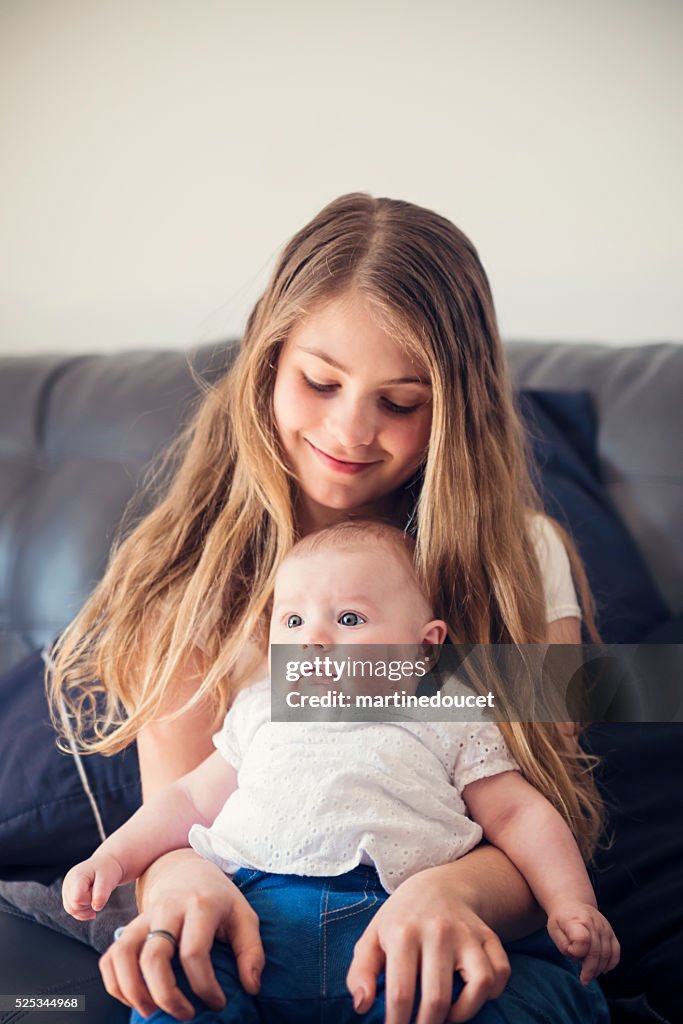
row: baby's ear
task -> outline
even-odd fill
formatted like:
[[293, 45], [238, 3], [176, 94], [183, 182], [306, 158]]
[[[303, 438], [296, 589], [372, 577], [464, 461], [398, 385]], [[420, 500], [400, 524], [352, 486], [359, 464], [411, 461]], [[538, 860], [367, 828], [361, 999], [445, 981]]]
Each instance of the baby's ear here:
[[422, 642], [425, 644], [441, 646], [445, 642], [447, 635], [447, 627], [445, 622], [441, 620], [432, 620], [426, 624], [422, 632]]

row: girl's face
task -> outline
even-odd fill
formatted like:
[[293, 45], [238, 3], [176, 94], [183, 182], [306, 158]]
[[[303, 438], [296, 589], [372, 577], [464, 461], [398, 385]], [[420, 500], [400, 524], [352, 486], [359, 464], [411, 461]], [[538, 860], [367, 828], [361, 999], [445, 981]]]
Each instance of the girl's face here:
[[280, 353], [274, 391], [274, 417], [286, 458], [300, 485], [305, 526], [308, 530], [331, 522], [330, 511], [372, 514], [385, 513], [396, 504], [395, 492], [411, 478], [425, 456], [429, 438], [432, 410], [431, 387], [427, 376], [383, 329], [372, 321], [365, 298], [355, 291], [327, 303], [295, 326]]

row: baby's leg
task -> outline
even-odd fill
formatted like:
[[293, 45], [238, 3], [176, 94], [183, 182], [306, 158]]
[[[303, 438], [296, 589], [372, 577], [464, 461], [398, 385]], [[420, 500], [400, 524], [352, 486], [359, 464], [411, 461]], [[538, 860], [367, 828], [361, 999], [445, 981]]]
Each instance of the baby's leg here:
[[333, 1024], [358, 1024], [361, 1019], [354, 1013], [351, 996], [346, 987], [345, 978], [353, 953], [353, 946], [365, 929], [386, 896], [373, 869], [360, 867], [344, 875], [332, 878], [280, 876], [254, 872], [243, 874], [235, 881], [259, 917], [266, 962], [256, 1003], [262, 1019], [270, 1024], [319, 1024], [323, 1021]]

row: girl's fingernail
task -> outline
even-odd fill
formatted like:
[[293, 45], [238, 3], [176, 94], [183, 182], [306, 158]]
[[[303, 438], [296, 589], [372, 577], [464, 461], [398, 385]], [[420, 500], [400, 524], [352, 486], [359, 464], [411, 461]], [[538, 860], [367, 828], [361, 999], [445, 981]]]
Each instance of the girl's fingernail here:
[[364, 988], [360, 987], [354, 992], [353, 997], [353, 1003], [354, 1011], [358, 1012], [359, 1009], [364, 1000], [365, 996]]
[[260, 985], [261, 972], [255, 967], [252, 971], [252, 977], [255, 984]]

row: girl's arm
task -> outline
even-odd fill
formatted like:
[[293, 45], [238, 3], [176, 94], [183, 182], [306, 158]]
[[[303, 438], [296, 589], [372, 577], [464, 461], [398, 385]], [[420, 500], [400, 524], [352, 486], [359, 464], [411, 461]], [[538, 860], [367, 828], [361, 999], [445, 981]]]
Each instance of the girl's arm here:
[[[198, 766], [215, 751], [211, 737], [216, 728], [215, 711], [208, 700], [200, 703], [174, 720], [150, 724], [138, 734], [137, 743], [143, 802], [164, 786], [175, 781]], [[206, 672], [204, 657], [198, 648], [194, 648], [187, 653], [173, 679], [172, 693], [166, 707], [169, 714], [182, 707], [198, 689]]]
[[[580, 620], [574, 616], [569, 616], [554, 621], [547, 624], [546, 642], [550, 644], [563, 645], [577, 645], [576, 658], [570, 660], [570, 652], [564, 651], [567, 661], [567, 678], [580, 669], [583, 661], [580, 646], [582, 642]], [[557, 724], [566, 741], [567, 750], [571, 753], [576, 753], [578, 746], [579, 724], [574, 722], [558, 722]]]
[[[141, 731], [137, 738], [137, 745], [142, 791], [143, 803], [162, 788], [195, 768], [215, 751], [210, 738], [216, 726], [214, 710], [206, 700], [172, 721], [151, 724]], [[205, 673], [203, 653], [195, 647], [186, 656], [175, 675], [173, 688], [174, 698], [169, 707], [169, 711], [179, 708], [195, 693]], [[136, 895], [138, 906], [142, 910], [147, 884], [158, 881], [163, 889], [165, 879], [176, 879], [175, 866], [181, 867], [188, 856], [200, 866], [203, 862], [197, 853], [172, 851], [155, 860], [139, 878], [136, 884]]]
[[546, 631], [546, 642], [549, 644], [581, 644], [581, 633], [580, 620], [574, 616], [570, 616], [556, 620], [547, 624]]
[[106, 903], [113, 889], [136, 878], [159, 856], [169, 851], [188, 847], [188, 831], [194, 822], [210, 825], [231, 793], [237, 788], [237, 771], [216, 751], [197, 768], [157, 792], [120, 828], [105, 840], [90, 858], [71, 869], [66, 875], [63, 886], [64, 905], [67, 911], [81, 920], [92, 918]]

